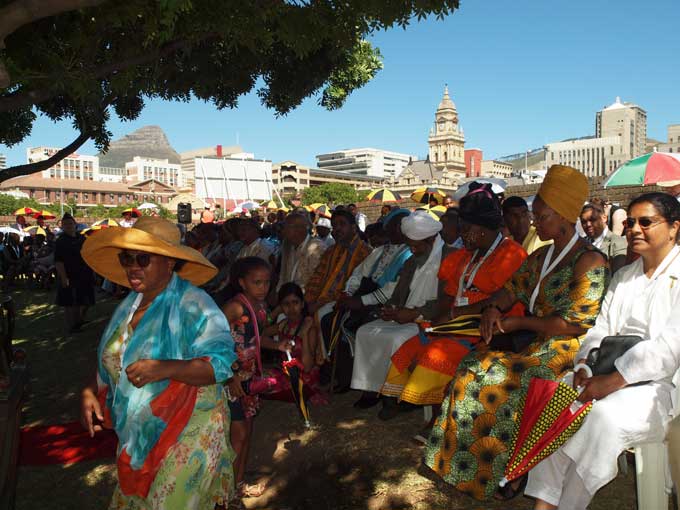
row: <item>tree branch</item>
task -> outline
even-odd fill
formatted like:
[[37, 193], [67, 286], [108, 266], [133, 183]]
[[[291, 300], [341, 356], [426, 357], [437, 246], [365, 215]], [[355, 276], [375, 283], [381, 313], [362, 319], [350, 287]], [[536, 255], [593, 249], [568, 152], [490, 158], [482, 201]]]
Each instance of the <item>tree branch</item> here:
[[0, 171], [0, 183], [12, 178], [25, 175], [29, 175], [41, 171], [46, 170], [53, 166], [66, 157], [70, 155], [80, 147], [90, 138], [90, 134], [86, 132], [81, 132], [77, 138], [67, 146], [63, 148], [47, 159], [43, 161], [21, 165], [17, 165]]
[[[102, 3], [107, 0], [15, 0], [15, 1], [1, 8], [0, 9], [0, 49], [5, 49], [5, 38], [21, 27], [41, 19], [72, 10], [95, 6]], [[4, 63], [0, 59], [0, 89], [9, 87], [11, 84], [11, 79]]]
[[[89, 71], [86, 73], [96, 79], [102, 79], [111, 74], [144, 64], [169, 55], [178, 50], [197, 42], [201, 42], [219, 35], [214, 33], [207, 33], [203, 38], [193, 40], [181, 39], [168, 42], [156, 51], [150, 53], [133, 56], [125, 60], [116, 61]], [[56, 95], [56, 92], [48, 89], [34, 90], [26, 92], [20, 92], [4, 97], [0, 97], [0, 112], [12, 111], [33, 106], [47, 100]]]

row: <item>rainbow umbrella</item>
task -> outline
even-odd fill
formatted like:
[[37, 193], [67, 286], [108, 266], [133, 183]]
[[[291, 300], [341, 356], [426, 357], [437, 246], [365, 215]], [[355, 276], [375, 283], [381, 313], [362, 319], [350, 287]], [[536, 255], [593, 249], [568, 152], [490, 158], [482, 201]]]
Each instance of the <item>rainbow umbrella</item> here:
[[394, 192], [385, 188], [381, 188], [383, 189], [373, 190], [367, 195], [366, 199], [373, 202], [387, 203], [388, 202], [397, 202], [403, 199], [398, 192]]
[[680, 180], [680, 154], [657, 152], [653, 152], [633, 159], [621, 166], [611, 174], [604, 184], [605, 188], [617, 186], [634, 185], [649, 185], [663, 182]]
[[576, 400], [579, 392], [563, 382], [532, 378], [525, 396], [521, 417], [513, 438], [510, 457], [507, 463], [503, 479], [499, 482], [501, 487], [526, 473], [564, 444], [580, 427], [583, 420], [592, 407], [592, 401], [582, 404]]

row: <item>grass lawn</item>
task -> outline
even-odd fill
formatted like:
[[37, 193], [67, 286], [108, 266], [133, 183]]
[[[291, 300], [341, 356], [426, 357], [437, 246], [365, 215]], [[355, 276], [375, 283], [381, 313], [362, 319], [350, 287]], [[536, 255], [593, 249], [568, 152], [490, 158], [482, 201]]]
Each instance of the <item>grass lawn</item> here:
[[[256, 509], [345, 509], [366, 510], [407, 509], [419, 510], [432, 509], [531, 509], [531, 501], [520, 497], [510, 503], [478, 502], [420, 475], [418, 469], [421, 450], [410, 438], [422, 425], [422, 413], [414, 412], [385, 423], [377, 419], [375, 409], [358, 413], [350, 404], [358, 397], [354, 392], [334, 398], [331, 405], [311, 410], [315, 427], [307, 432], [303, 429], [292, 405], [278, 402], [265, 402], [263, 411], [256, 421], [255, 438], [249, 466], [253, 477], [267, 482], [267, 490], [260, 498], [246, 500], [246, 507]], [[62, 311], [53, 305], [54, 295], [43, 292], [22, 290], [14, 294], [18, 310], [16, 343], [26, 349], [32, 370], [31, 394], [25, 405], [24, 425], [55, 424], [78, 420], [79, 390], [94, 372], [96, 347], [101, 333], [117, 302], [112, 300], [102, 300], [89, 312], [91, 321], [80, 333], [64, 336]], [[115, 468], [112, 460], [79, 463], [71, 466], [24, 466], [20, 468], [16, 510], [106, 508], [115, 483]], [[634, 473], [632, 468], [627, 476], [621, 475], [597, 495], [590, 510], [635, 510]]]

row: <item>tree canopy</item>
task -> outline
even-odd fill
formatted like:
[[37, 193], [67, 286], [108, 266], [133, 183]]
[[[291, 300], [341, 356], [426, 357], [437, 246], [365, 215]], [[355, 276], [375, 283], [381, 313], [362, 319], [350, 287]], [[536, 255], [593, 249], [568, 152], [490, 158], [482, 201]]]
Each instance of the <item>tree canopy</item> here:
[[[260, 0], [247, 1], [233, 0], [0, 0], [0, 143], [12, 146], [27, 138], [39, 113], [54, 121], [70, 120], [80, 134], [58, 156], [63, 158], [91, 138], [100, 150], [107, 149], [111, 134], [106, 127], [112, 111], [122, 120], [137, 119], [148, 99], [187, 101], [193, 98], [213, 103], [218, 109], [237, 107], [239, 97], [257, 87], [257, 94], [265, 106], [282, 116], [316, 93], [321, 107], [339, 109], [352, 91], [367, 84], [382, 67], [380, 51], [365, 40], [372, 32], [396, 26], [406, 27], [410, 21], [432, 15], [442, 18], [456, 9], [460, 0], [407, 0], [396, 2], [381, 0], [306, 1]], [[0, 181], [49, 168], [55, 161], [9, 168], [0, 174]]]
[[351, 185], [339, 183], [325, 183], [320, 185], [304, 189], [302, 193], [302, 201], [304, 205], [310, 205], [314, 203], [322, 203], [330, 205], [345, 205], [359, 201], [361, 196]]

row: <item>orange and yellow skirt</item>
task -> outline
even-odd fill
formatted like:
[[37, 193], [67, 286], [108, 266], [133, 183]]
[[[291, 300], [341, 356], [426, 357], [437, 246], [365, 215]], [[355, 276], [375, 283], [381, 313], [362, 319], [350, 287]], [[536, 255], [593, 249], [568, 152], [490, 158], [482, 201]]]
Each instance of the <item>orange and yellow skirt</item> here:
[[448, 385], [455, 375], [459, 362], [472, 350], [480, 338], [454, 335], [445, 337], [428, 337], [425, 344], [421, 336], [414, 336], [401, 346], [394, 354], [391, 359], [391, 364], [384, 384], [381, 390], [381, 394], [418, 405], [436, 405], [442, 403]]

